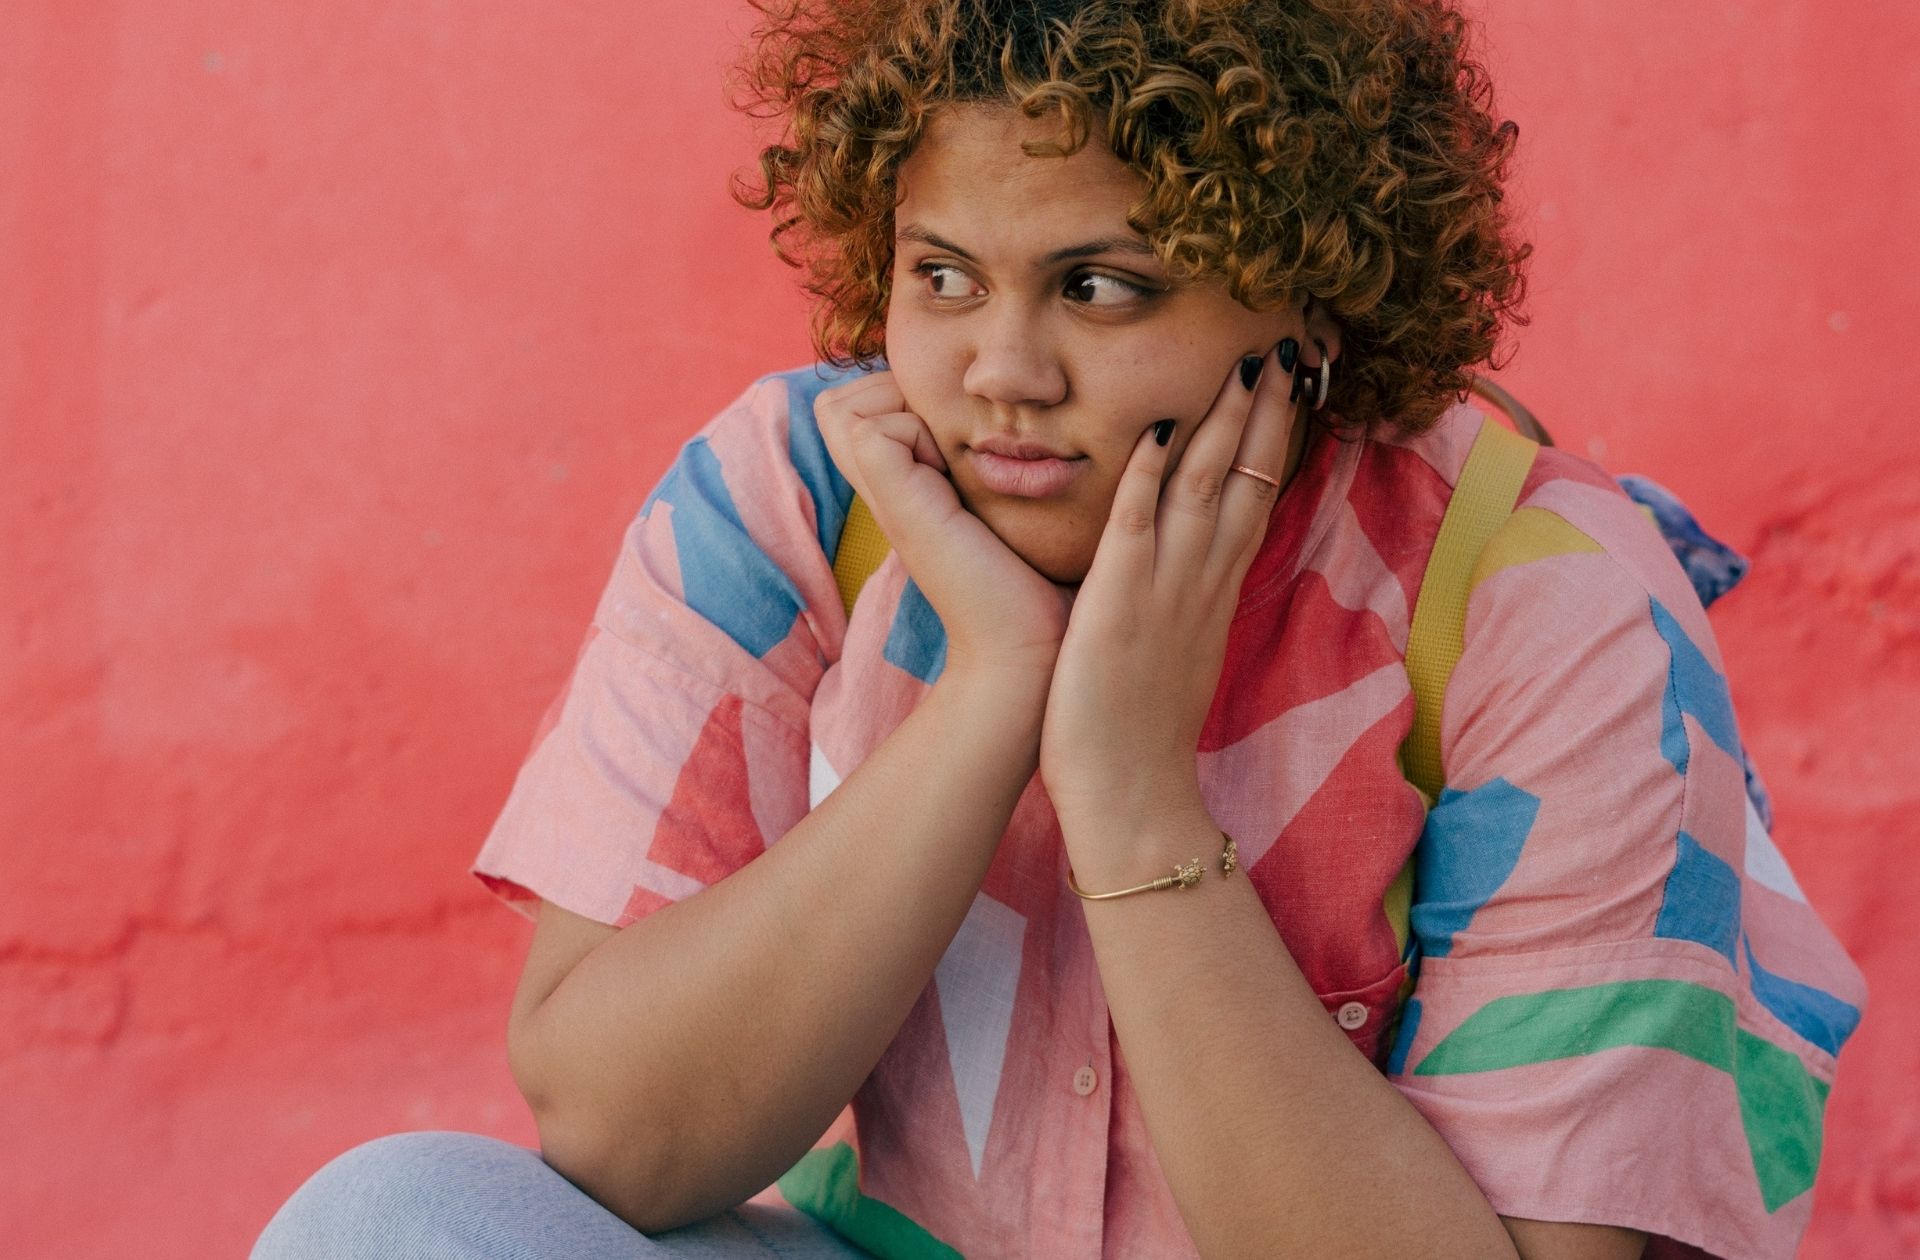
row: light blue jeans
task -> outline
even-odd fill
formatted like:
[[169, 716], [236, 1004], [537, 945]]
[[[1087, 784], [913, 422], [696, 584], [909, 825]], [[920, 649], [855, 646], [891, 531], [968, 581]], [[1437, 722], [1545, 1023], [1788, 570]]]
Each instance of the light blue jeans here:
[[537, 1151], [485, 1135], [453, 1131], [416, 1131], [387, 1135], [351, 1148], [317, 1170], [272, 1217], [251, 1252], [251, 1260], [649, 1260], [656, 1257], [791, 1257], [800, 1260], [839, 1260], [869, 1255], [794, 1208], [750, 1203], [680, 1229], [649, 1236], [635, 1230], [548, 1166]]

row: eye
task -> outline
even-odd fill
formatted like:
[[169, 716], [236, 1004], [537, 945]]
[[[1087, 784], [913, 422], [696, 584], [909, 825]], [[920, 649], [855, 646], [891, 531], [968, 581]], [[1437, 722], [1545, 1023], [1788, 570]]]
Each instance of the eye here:
[[1091, 307], [1115, 307], [1138, 301], [1151, 295], [1151, 291], [1143, 286], [1107, 274], [1094, 272], [1080, 272], [1069, 279], [1062, 293], [1072, 302]]
[[914, 267], [915, 274], [922, 277], [929, 295], [938, 298], [952, 300], [978, 296], [985, 292], [961, 269], [952, 265], [933, 262], [926, 262]]

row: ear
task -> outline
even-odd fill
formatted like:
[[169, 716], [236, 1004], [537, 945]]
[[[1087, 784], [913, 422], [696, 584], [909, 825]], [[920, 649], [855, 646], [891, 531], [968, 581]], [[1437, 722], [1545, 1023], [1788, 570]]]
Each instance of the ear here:
[[1306, 339], [1310, 346], [1315, 339], [1324, 343], [1330, 358], [1337, 361], [1341, 353], [1341, 330], [1339, 322], [1328, 307], [1318, 299], [1309, 296], [1304, 307]]

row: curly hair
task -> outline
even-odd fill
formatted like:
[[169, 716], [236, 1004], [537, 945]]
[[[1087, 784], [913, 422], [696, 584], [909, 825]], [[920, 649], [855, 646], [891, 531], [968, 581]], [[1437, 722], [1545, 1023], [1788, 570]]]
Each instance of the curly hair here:
[[897, 170], [943, 103], [1005, 101], [1033, 119], [1058, 119], [1057, 140], [1025, 146], [1030, 154], [1074, 152], [1100, 129], [1114, 154], [1146, 182], [1127, 217], [1177, 283], [1223, 278], [1234, 299], [1261, 311], [1311, 295], [1342, 325], [1342, 370], [1335, 373], [1327, 411], [1356, 426], [1386, 420], [1411, 433], [1427, 428], [1469, 388], [1473, 366], [1493, 360], [1505, 323], [1520, 324], [1528, 253], [1501, 203], [1518, 127], [1494, 118], [1489, 78], [1469, 48], [1469, 24], [1448, 0], [751, 0], [762, 18], [737, 81], [736, 108], [783, 124], [778, 140], [760, 150], [757, 177], [737, 175], [732, 193], [744, 206], [773, 212], [772, 245], [783, 260], [804, 270], [816, 304], [812, 338], [820, 357], [842, 367], [880, 357], [890, 294]]

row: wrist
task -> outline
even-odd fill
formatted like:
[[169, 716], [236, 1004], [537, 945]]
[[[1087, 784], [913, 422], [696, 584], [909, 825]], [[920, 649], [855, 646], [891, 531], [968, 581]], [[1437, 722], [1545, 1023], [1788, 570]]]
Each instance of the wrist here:
[[1053, 672], [1053, 656], [1037, 653], [1028, 657], [1010, 657], [982, 660], [959, 656], [950, 651], [946, 665], [934, 686], [953, 691], [990, 693], [1020, 706], [1037, 706], [1043, 712], [1050, 691]]
[[1101, 892], [1128, 887], [1174, 872], [1177, 867], [1198, 859], [1211, 879], [1218, 878], [1226, 837], [1196, 793], [1190, 799], [1168, 800], [1147, 809], [1086, 811], [1061, 819], [1064, 843], [1077, 882], [1088, 892]]

